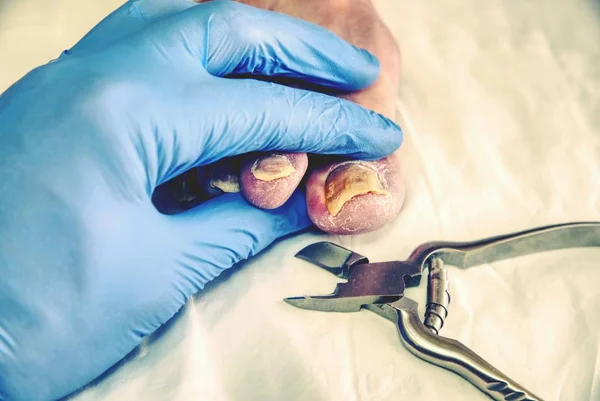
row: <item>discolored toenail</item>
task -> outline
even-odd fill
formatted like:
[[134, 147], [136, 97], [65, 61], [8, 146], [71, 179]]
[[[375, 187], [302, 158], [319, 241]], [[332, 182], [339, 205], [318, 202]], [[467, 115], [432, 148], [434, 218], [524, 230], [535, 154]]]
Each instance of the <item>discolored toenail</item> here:
[[225, 193], [235, 193], [240, 192], [239, 176], [235, 175], [225, 175], [214, 178], [209, 181], [209, 186], [212, 188], [217, 189]]
[[271, 181], [289, 176], [296, 170], [287, 156], [281, 155], [273, 154], [259, 158], [255, 161], [251, 169], [253, 176], [257, 179], [263, 181]]
[[340, 212], [345, 204], [353, 198], [365, 194], [373, 194], [385, 196], [390, 195], [376, 170], [366, 165], [359, 163], [347, 163], [335, 168], [328, 176], [325, 183], [325, 202], [330, 215], [335, 216]]

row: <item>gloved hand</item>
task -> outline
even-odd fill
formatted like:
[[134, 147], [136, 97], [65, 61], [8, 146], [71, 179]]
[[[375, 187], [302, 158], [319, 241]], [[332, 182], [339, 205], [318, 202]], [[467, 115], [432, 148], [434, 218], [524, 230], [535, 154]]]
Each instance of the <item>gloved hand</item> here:
[[43, 400], [61, 398], [91, 381], [135, 348], [142, 339], [168, 320], [204, 285], [237, 262], [256, 254], [278, 238], [310, 226], [303, 195], [297, 193], [283, 206], [271, 212], [250, 206], [238, 194], [222, 196], [183, 213], [167, 216], [158, 212], [150, 199], [156, 187], [193, 167], [243, 153], [270, 150], [347, 155], [354, 158], [379, 159], [398, 149], [403, 135], [394, 123], [353, 103], [325, 95], [264, 82], [274, 77], [299, 80], [334, 90], [351, 91], [366, 87], [378, 77], [378, 63], [373, 57], [312, 24], [227, 1], [217, 1], [199, 5], [186, 1], [141, 0], [127, 3], [101, 23], [71, 51], [26, 75], [0, 96], [0, 400]]

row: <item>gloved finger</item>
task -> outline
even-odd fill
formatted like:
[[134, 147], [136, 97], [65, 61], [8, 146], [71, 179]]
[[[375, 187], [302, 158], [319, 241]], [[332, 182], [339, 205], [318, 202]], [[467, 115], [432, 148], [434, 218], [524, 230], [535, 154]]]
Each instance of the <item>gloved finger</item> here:
[[176, 93], [185, 95], [159, 99], [157, 104], [150, 108], [153, 123], [157, 125], [146, 128], [156, 142], [157, 155], [149, 152], [145, 167], [157, 181], [148, 183], [155, 187], [191, 168], [205, 165], [224, 158], [259, 151], [279, 151], [341, 155], [364, 160], [376, 160], [389, 155], [399, 148], [403, 139], [402, 130], [391, 120], [352, 102], [328, 95], [256, 80], [214, 80], [213, 82], [200, 84], [197, 90], [192, 86], [185, 85], [185, 91], [173, 88]]
[[195, 79], [194, 72], [203, 68], [214, 76], [227, 77], [250, 74], [254, 77], [283, 78], [301, 81], [325, 88], [332, 88], [337, 91], [353, 91], [362, 89], [373, 83], [379, 75], [379, 61], [366, 50], [359, 49], [322, 27], [290, 16], [256, 8], [232, 1], [216, 1], [200, 4], [152, 24], [137, 36], [142, 48], [158, 61], [169, 60], [173, 66], [173, 73], [182, 78]]
[[180, 270], [179, 290], [189, 296], [195, 293], [225, 270], [240, 262], [257, 254], [278, 239], [311, 226], [303, 194], [297, 192], [279, 209], [267, 210], [256, 208], [247, 203], [240, 194], [228, 194], [207, 202], [188, 211], [169, 217], [171, 226], [170, 235], [177, 261], [176, 268]]
[[84, 52], [96, 51], [104, 48], [110, 44], [128, 35], [135, 33], [151, 23], [161, 18], [167, 17], [176, 13], [197, 5], [193, 0], [129, 0], [106, 17], [91, 30], [78, 42], [70, 49], [64, 52], [60, 57], [63, 57]]

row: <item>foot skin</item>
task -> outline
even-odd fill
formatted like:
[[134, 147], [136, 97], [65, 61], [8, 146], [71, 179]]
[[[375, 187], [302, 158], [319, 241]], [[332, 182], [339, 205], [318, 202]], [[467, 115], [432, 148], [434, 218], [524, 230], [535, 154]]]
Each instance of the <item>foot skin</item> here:
[[[398, 152], [384, 159], [370, 162], [332, 162], [315, 169], [308, 168], [306, 187], [308, 212], [313, 223], [323, 231], [333, 234], [356, 234], [374, 231], [387, 224], [399, 214], [403, 203], [405, 191]], [[327, 28], [354, 45], [368, 50], [378, 58], [381, 64], [381, 75], [373, 85], [363, 91], [340, 96], [393, 119], [395, 115], [395, 101], [399, 84], [400, 64], [400, 52], [391, 34], [380, 18], [369, 0], [236, 0], [245, 4], [286, 14], [312, 22]], [[260, 208], [273, 208], [282, 205], [292, 194], [305, 174], [307, 161], [306, 155], [278, 153], [273, 155], [263, 155], [243, 165], [240, 179], [241, 191], [249, 202]], [[256, 174], [258, 165], [264, 166], [269, 171], [264, 175]]]

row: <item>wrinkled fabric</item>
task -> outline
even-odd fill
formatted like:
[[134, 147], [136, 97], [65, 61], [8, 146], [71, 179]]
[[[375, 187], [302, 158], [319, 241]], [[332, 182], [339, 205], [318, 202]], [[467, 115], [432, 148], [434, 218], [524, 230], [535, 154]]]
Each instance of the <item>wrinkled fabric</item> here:
[[[331, 240], [379, 261], [406, 258], [417, 245], [432, 240], [466, 241], [553, 223], [600, 220], [600, 52], [600, 8], [593, 0], [528, 1], [439, 1], [377, 0], [377, 7], [399, 41], [403, 54], [402, 86], [398, 94], [398, 116], [406, 135], [403, 150], [409, 197], [400, 216], [390, 225], [376, 233], [346, 238], [309, 233], [291, 237], [271, 247], [267, 252], [220, 277], [160, 331], [154, 335], [111, 372], [72, 399], [82, 401], [138, 399], [151, 400], [377, 400], [484, 400], [488, 399], [457, 376], [419, 360], [402, 347], [392, 324], [369, 312], [334, 314], [298, 310], [281, 301], [286, 296], [330, 293], [338, 279], [292, 256], [302, 247], [317, 240]], [[450, 268], [452, 304], [443, 335], [456, 338], [545, 400], [600, 400], [600, 330], [599, 249], [572, 249], [519, 258], [462, 271]], [[87, 28], [115, 7], [115, 1], [98, 1], [85, 4], [70, 0], [47, 3], [29, 0], [7, 5], [1, 21], [0, 46], [10, 54], [0, 64], [0, 79], [21, 74], [32, 60], [28, 45], [34, 38], [54, 50], [62, 48], [64, 40], [76, 41]], [[425, 285], [407, 293], [423, 305]], [[54, 10], [35, 19], [29, 11], [45, 7]], [[8, 33], [22, 37], [18, 47], [6, 37]]]

